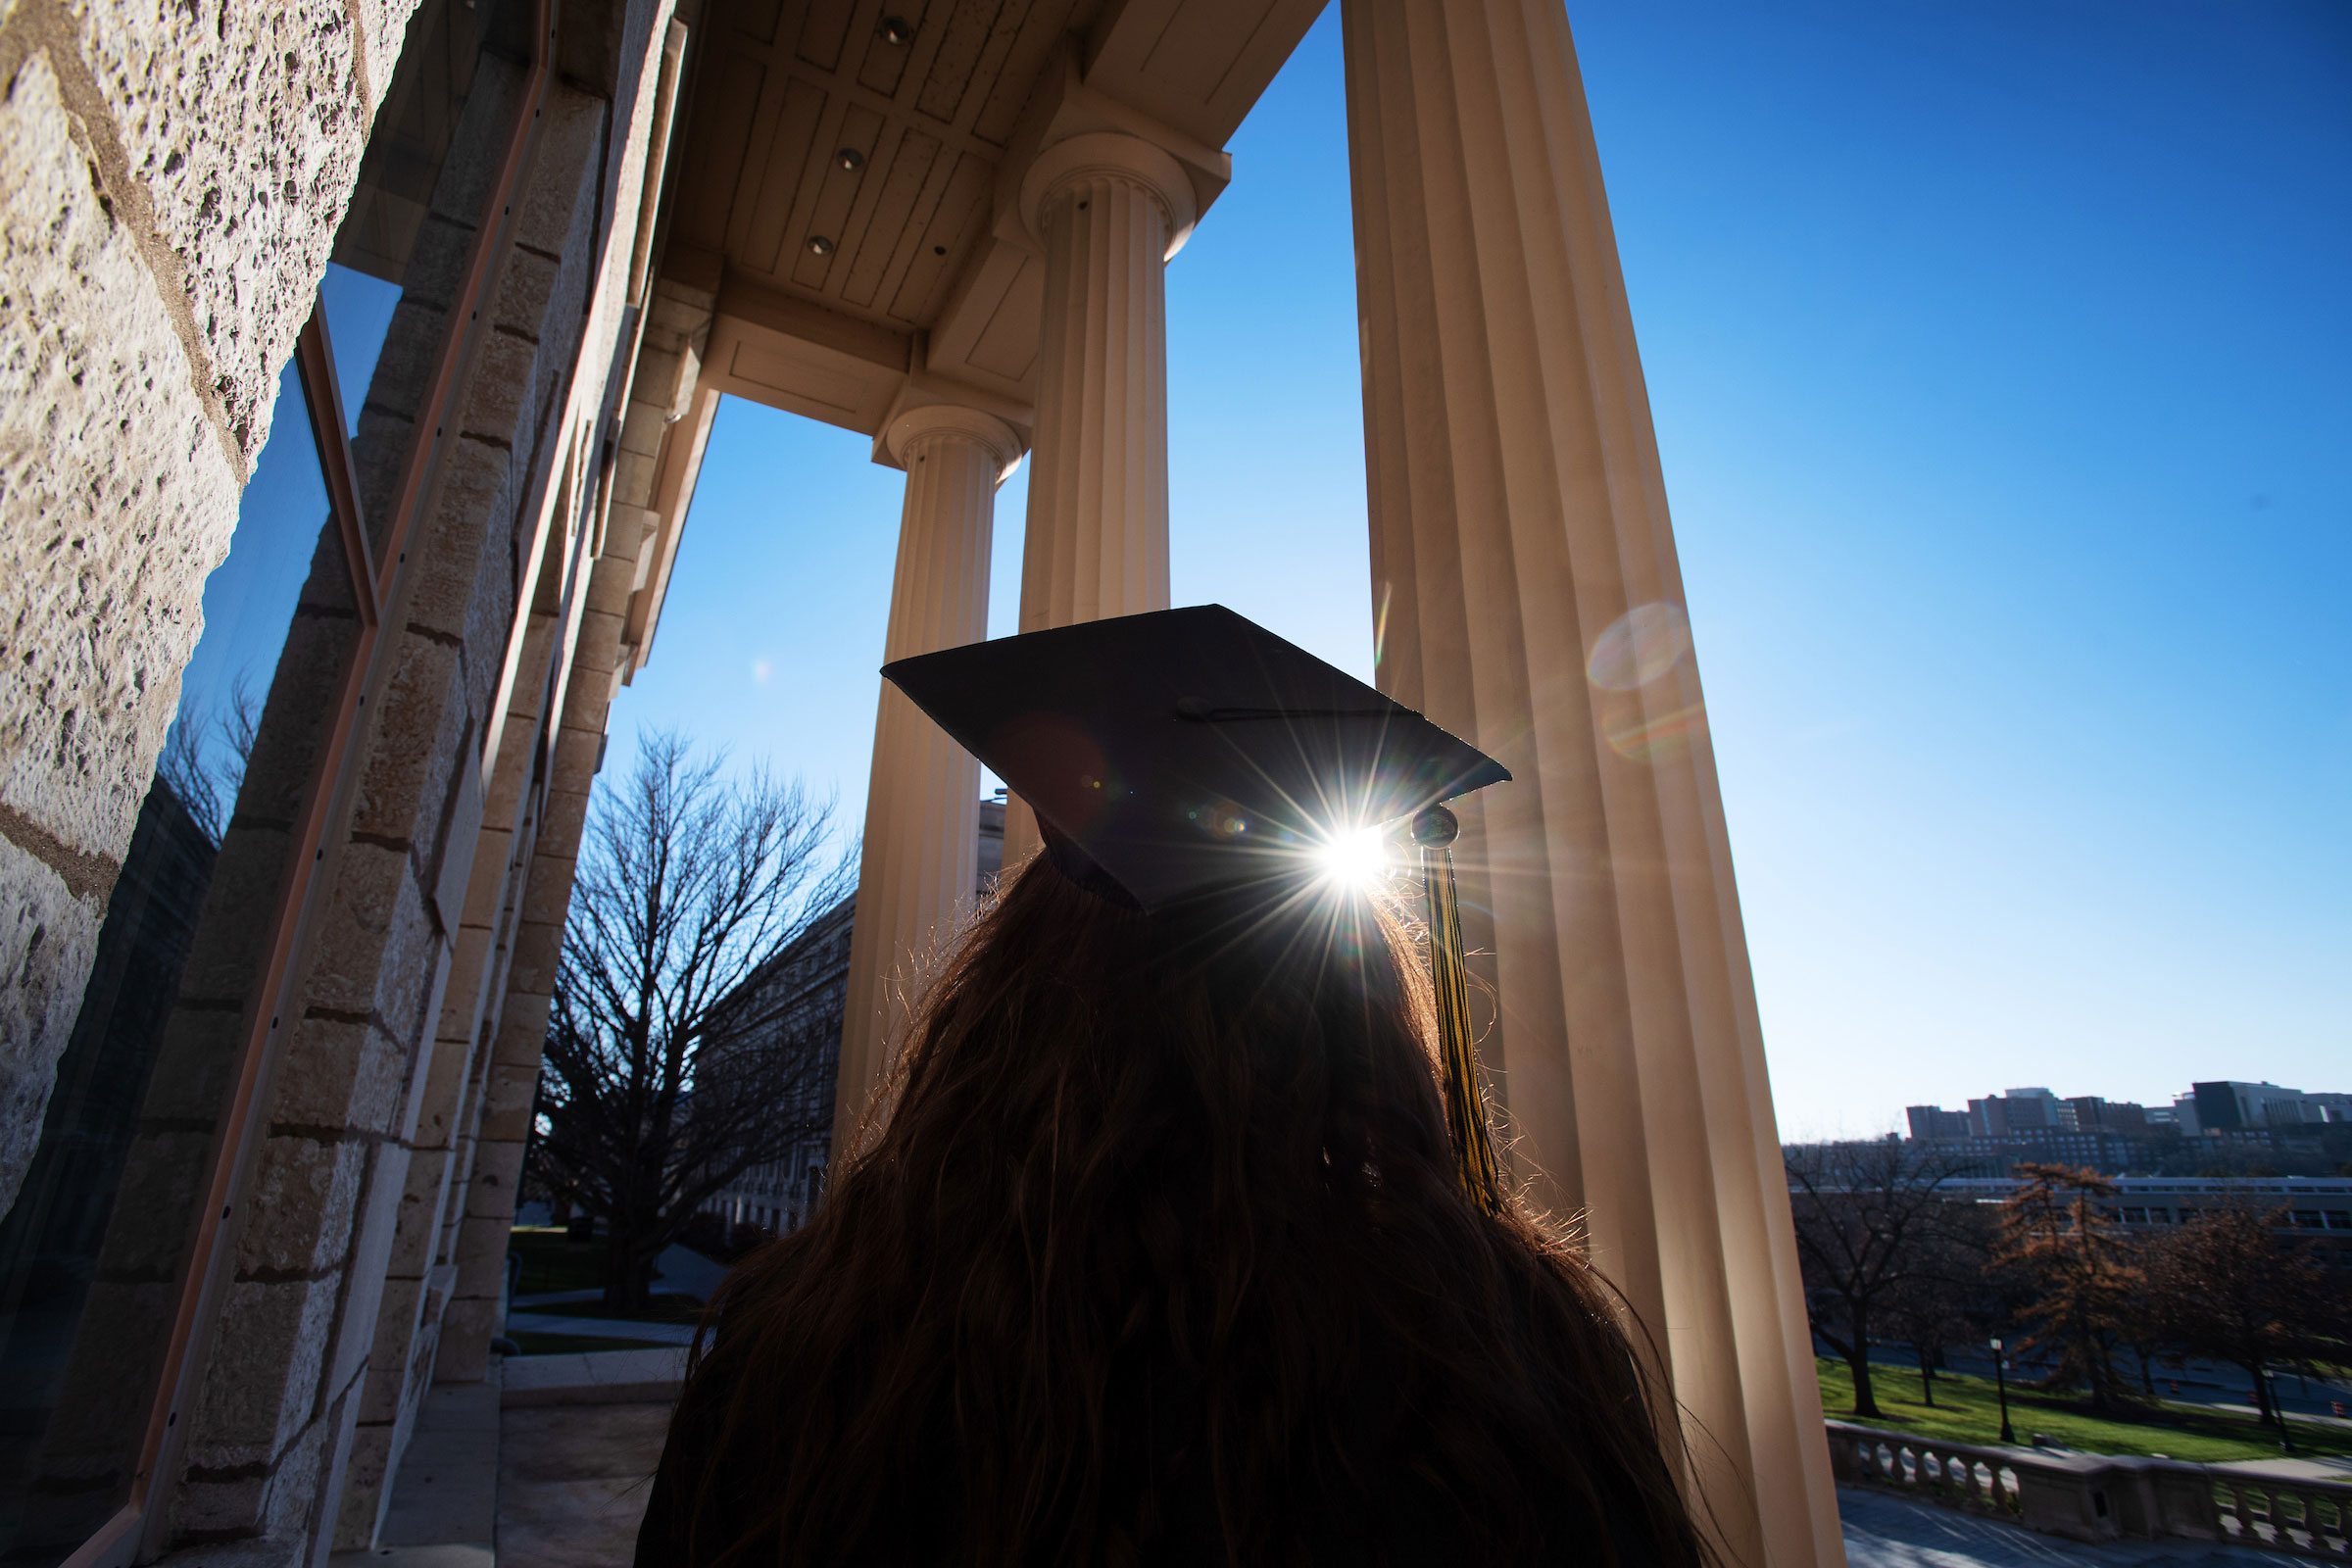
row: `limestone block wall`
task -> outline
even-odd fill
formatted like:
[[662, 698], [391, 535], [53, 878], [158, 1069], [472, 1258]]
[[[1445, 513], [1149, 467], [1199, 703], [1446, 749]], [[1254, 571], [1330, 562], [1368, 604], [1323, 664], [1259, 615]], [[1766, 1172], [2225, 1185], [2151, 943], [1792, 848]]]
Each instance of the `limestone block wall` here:
[[716, 296], [710, 291], [658, 277], [646, 291], [641, 334], [625, 396], [618, 447], [608, 483], [603, 547], [592, 565], [545, 780], [514, 928], [503, 992], [485, 1022], [486, 1072], [475, 1110], [470, 1173], [456, 1240], [456, 1291], [443, 1319], [437, 1381], [474, 1381], [484, 1376], [503, 1293], [506, 1257], [572, 879], [612, 696], [639, 664], [662, 576], [674, 553], [708, 434], [710, 396], [698, 391], [702, 347], [708, 340]]
[[268, 6], [152, 0], [24, 0], [0, 11], [0, 1206], [14, 1200], [92, 957], [95, 933], [177, 698], [179, 672], [200, 632], [201, 584], [230, 543], [240, 488], [266, 440], [278, 372], [306, 317], [414, 0], [299, 0]]
[[[522, 651], [495, 759], [488, 800], [450, 951], [436, 1030], [412, 1070], [416, 1110], [405, 1140], [410, 1160], [394, 1225], [336, 1528], [337, 1544], [357, 1548], [372, 1544], [422, 1394], [432, 1380], [441, 1323], [456, 1279], [443, 1235], [453, 1183], [462, 1187], [469, 1168], [472, 1102], [483, 1075], [476, 1043], [486, 1006], [503, 973], [502, 926], [511, 923], [510, 883], [517, 866], [514, 839], [530, 835], [533, 762], [545, 741], [540, 714], [552, 680], [564, 616], [539, 609], [537, 602], [551, 586], [560, 594], [564, 572], [544, 570], [523, 591], [534, 607], [515, 626]], [[549, 497], [549, 511], [578, 513], [567, 491]], [[555, 412], [558, 425], [577, 425], [568, 407]], [[567, 534], [559, 524], [550, 545], [563, 543]]]
[[[440, 341], [473, 230], [453, 230], [418, 251], [377, 381], [358, 412], [361, 499], [379, 549], [414, 426], [455, 421], [371, 668], [348, 818], [331, 829], [299, 1009], [265, 1093], [261, 1156], [230, 1226], [234, 1275], [220, 1309], [202, 1324], [164, 1540], [182, 1551], [292, 1562], [369, 1543], [417, 1400], [436, 1372], [482, 1376], [556, 947], [608, 705], [624, 663], [620, 633], [661, 492], [682, 504], [692, 478], [661, 474], [669, 412], [691, 398], [710, 299], [643, 301], [660, 181], [654, 89], [673, 100], [684, 34], [662, 0], [566, 6], [556, 45], [565, 68], [543, 104], [468, 367], [451, 407], [419, 407], [433, 367], [397, 347]], [[243, 483], [266, 440], [277, 373], [312, 304], [413, 0], [224, 10], [211, 3], [66, 7], [22, 0], [0, 8], [0, 1210], [19, 1185], [79, 1000], [100, 921], [197, 637], [203, 580], [227, 553]], [[152, 1339], [175, 1293], [157, 1289], [93, 1305]], [[490, 1285], [448, 1318], [461, 1353], [435, 1364], [467, 1236]], [[641, 332], [656, 370], [622, 429], [610, 373], [636, 367]], [[520, 77], [486, 82], [472, 109], [502, 118], [514, 108]], [[255, 774], [309, 776], [299, 760], [256, 756]], [[486, 1120], [493, 1158], [473, 1158]]]
[[561, 945], [592, 788], [604, 747], [607, 717], [624, 666], [620, 629], [648, 531], [615, 519], [589, 575], [586, 602], [552, 757], [484, 1087], [458, 1245], [456, 1292], [444, 1317], [438, 1381], [477, 1381], [483, 1374], [503, 1294], [505, 1264]]
[[635, 517], [648, 533], [621, 636], [631, 651], [621, 678], [625, 681], [649, 658], [654, 630], [717, 404], [717, 393], [700, 387], [703, 361], [715, 317], [716, 289], [666, 275], [658, 278], [647, 295], [643, 336], [621, 434], [621, 454], [614, 477], [613, 516]]
[[[342, 1492], [334, 1544], [353, 1550], [372, 1545], [423, 1390], [435, 1379], [445, 1318], [457, 1282], [455, 1220], [474, 1173], [472, 1154], [512, 954], [549, 778], [563, 745], [558, 716], [586, 621], [599, 537], [625, 539], [617, 554], [627, 560], [639, 531], [633, 518], [603, 524], [620, 459], [604, 414], [626, 396], [614, 377], [630, 364], [638, 333], [627, 291], [643, 282], [638, 244], [658, 189], [655, 102], [680, 52], [654, 47], [670, 33], [663, 0], [640, 0], [594, 15], [616, 54], [592, 203], [574, 205], [574, 222], [591, 216], [596, 228], [585, 244], [567, 239], [559, 275], [567, 279], [580, 257], [592, 257], [595, 276], [582, 303], [566, 287], [501, 291], [509, 302], [530, 301], [521, 316], [505, 307], [493, 341], [535, 342], [539, 353], [486, 355], [471, 389], [477, 400], [515, 384], [529, 385], [547, 367], [569, 366], [568, 396], [548, 406], [531, 465], [533, 496], [518, 512], [507, 554], [520, 577], [480, 749], [489, 776], [483, 822], [461, 897], [446, 878], [458, 907], [434, 1038], [418, 1051], [408, 1162]], [[525, 234], [512, 260], [520, 275], [537, 275], [549, 266]]]

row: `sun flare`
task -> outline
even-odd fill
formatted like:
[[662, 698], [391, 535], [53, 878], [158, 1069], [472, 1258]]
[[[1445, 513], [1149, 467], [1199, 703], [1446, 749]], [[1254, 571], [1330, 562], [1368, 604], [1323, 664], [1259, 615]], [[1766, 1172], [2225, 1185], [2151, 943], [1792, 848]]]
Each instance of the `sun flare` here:
[[1384, 832], [1379, 826], [1344, 830], [1316, 851], [1325, 878], [1348, 887], [1367, 887], [1383, 879], [1390, 871], [1390, 858]]

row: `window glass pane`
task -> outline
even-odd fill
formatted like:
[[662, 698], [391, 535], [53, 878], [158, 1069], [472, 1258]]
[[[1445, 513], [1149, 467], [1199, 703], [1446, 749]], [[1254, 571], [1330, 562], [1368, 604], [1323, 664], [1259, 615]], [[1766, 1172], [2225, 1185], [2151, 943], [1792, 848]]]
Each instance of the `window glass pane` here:
[[357, 606], [297, 373], [283, 373], [270, 442], [245, 492], [229, 557], [206, 582], [203, 634], [183, 676], [179, 707], [109, 906], [81, 1010], [58, 1068], [33, 1162], [0, 1228], [0, 1564], [54, 1565], [129, 1499], [203, 1203], [291, 866], [287, 863], [359, 630]]
[[339, 398], [345, 415], [347, 435], [357, 435], [361, 414], [401, 295], [400, 286], [331, 261], [321, 285], [321, 304], [327, 318], [336, 367]]
[[324, 294], [360, 479], [362, 508], [372, 547], [380, 553], [402, 468], [416, 439], [433, 434], [419, 413], [446, 337], [468, 259], [492, 199], [527, 83], [534, 7], [525, 0], [425, 0], [412, 20], [401, 59], [362, 162], [357, 188], [337, 237]]
[[330, 503], [296, 367], [291, 359], [281, 373], [271, 434], [244, 493], [230, 554], [207, 580], [203, 597], [204, 632], [182, 675], [179, 706], [159, 768], [181, 804], [195, 814], [217, 844], [243, 770], [244, 759], [296, 599], [314, 566], [311, 557]]

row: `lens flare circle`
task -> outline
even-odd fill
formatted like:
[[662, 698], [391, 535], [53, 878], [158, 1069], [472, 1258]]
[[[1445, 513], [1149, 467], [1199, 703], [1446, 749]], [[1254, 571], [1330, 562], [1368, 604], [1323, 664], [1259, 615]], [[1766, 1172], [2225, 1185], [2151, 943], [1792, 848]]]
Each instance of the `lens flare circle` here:
[[1691, 650], [1692, 642], [1687, 614], [1678, 604], [1655, 602], [1635, 607], [1605, 629], [1595, 641], [1588, 662], [1588, 677], [1595, 687], [1612, 692], [1636, 691], [1674, 669]]

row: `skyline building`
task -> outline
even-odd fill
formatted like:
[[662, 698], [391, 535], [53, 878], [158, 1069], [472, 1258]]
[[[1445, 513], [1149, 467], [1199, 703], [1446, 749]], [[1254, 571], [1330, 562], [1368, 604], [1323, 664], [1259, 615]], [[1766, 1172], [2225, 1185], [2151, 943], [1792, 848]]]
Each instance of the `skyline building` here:
[[2307, 1094], [2272, 1083], [2198, 1082], [2167, 1108], [2089, 1096], [2059, 1098], [2046, 1088], [2022, 1088], [1969, 1101], [1966, 1112], [1924, 1103], [1905, 1107], [1909, 1141], [1959, 1151], [1978, 1159], [1981, 1176], [1995, 1177], [2020, 1162], [2074, 1163], [2109, 1173], [2190, 1175], [2224, 1167], [2264, 1168], [2314, 1177], [2332, 1174], [2352, 1156], [2352, 1114], [2340, 1108], [2352, 1098], [2336, 1094]]
[[[857, 896], [854, 892], [821, 915], [794, 942], [734, 993], [762, 993], [752, 1003], [758, 1012], [773, 1016], [776, 1031], [799, 1040], [819, 1057], [816, 1071], [800, 1080], [808, 1086], [808, 1102], [779, 1108], [778, 1124], [786, 1129], [774, 1157], [750, 1166], [702, 1209], [731, 1227], [748, 1224], [775, 1234], [786, 1234], [802, 1225], [820, 1195], [832, 1152], [831, 1108], [835, 1101], [843, 1017], [849, 989]], [[1003, 866], [1004, 802], [1001, 795], [980, 802], [974, 893], [983, 898]]]

